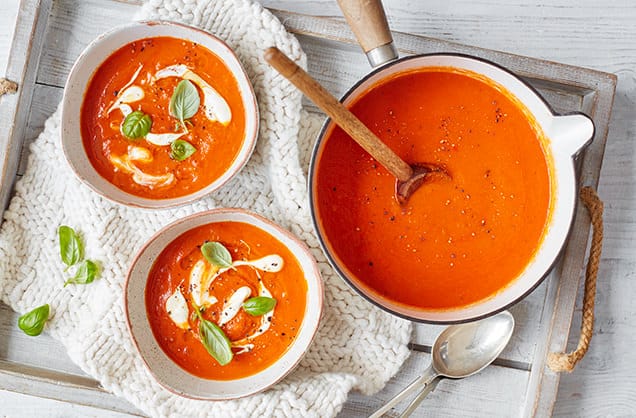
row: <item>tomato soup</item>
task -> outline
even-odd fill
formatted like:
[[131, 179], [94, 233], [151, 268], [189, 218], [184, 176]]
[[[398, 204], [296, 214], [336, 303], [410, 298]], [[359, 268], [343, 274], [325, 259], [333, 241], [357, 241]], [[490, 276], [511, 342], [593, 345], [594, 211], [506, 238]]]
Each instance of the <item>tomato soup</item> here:
[[99, 66], [88, 85], [82, 106], [81, 119], [81, 134], [85, 150], [93, 166], [102, 177], [124, 191], [143, 198], [160, 199], [180, 197], [200, 190], [219, 178], [231, 165], [237, 156], [245, 139], [245, 112], [238, 84], [230, 70], [219, 57], [204, 47], [195, 43], [169, 37], [154, 37], [131, 43], [117, 50]]
[[443, 310], [463, 307], [491, 297], [512, 282], [527, 266], [542, 241], [552, 205], [552, 189], [542, 132], [525, 108], [507, 92], [474, 74], [448, 68], [436, 68], [423, 71], [401, 73], [362, 94], [350, 108], [365, 124], [408, 163], [425, 162], [439, 164], [448, 170], [450, 178], [434, 175], [401, 206], [395, 199], [395, 178], [340, 129], [336, 127], [327, 132], [317, 158], [313, 193], [320, 227], [328, 248], [339, 265], [359, 280], [394, 302], [421, 309]]
[[[148, 276], [145, 298], [148, 316], [154, 336], [165, 353], [182, 368], [192, 374], [206, 379], [229, 380], [250, 376], [263, 370], [280, 358], [296, 338], [302, 322], [306, 304], [307, 285], [299, 263], [287, 247], [271, 235], [256, 227], [240, 222], [219, 222], [201, 226], [184, 233], [168, 245], [158, 257]], [[227, 364], [221, 365], [209, 352], [203, 343], [200, 327], [202, 318], [219, 327], [230, 343], [233, 357]], [[218, 268], [203, 255], [202, 248], [211, 243], [226, 248], [232, 263], [225, 268]], [[258, 296], [274, 300], [276, 306], [266, 312], [250, 312], [245, 306]], [[200, 319], [194, 309], [200, 309]]]

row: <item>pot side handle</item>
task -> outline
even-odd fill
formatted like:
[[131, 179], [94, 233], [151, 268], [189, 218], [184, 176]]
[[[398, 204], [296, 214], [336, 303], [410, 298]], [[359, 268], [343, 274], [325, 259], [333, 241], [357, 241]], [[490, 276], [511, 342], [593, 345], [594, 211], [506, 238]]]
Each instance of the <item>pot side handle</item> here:
[[553, 147], [570, 156], [574, 156], [590, 143], [594, 135], [595, 129], [593, 121], [587, 115], [580, 113], [561, 116], [556, 116], [549, 127], [547, 134], [553, 141]]
[[385, 12], [380, 0], [338, 0], [339, 7], [365, 53], [371, 66], [374, 67], [381, 65], [398, 58], [398, 54], [393, 42], [392, 36], [390, 32]]

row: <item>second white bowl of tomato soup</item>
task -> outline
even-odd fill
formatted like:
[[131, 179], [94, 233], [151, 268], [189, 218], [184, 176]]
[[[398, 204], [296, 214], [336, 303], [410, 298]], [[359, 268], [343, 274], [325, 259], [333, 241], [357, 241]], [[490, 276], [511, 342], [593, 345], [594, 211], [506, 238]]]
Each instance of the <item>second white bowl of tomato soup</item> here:
[[106, 33], [92, 42], [80, 56], [71, 71], [66, 85], [62, 107], [62, 144], [67, 159], [78, 176], [93, 189], [108, 198], [124, 204], [149, 208], [162, 208], [188, 203], [218, 189], [242, 168], [250, 156], [256, 141], [258, 129], [258, 110], [252, 86], [236, 55], [223, 41], [202, 30], [170, 22], [138, 22]]
[[130, 268], [124, 294], [128, 326], [138, 350], [150, 371], [164, 387], [182, 396], [210, 400], [233, 399], [262, 391], [281, 379], [296, 366], [308, 348], [317, 329], [322, 307], [323, 287], [316, 263], [304, 244], [273, 223], [253, 213], [237, 209], [218, 209], [193, 215], [173, 223], [156, 234], [139, 253]]

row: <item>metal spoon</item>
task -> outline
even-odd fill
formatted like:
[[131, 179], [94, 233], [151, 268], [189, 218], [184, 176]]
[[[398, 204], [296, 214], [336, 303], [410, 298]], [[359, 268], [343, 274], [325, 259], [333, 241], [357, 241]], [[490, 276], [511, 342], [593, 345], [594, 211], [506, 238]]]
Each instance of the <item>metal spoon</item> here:
[[413, 381], [410, 385], [370, 416], [370, 418], [378, 418], [418, 389], [421, 391], [409, 405], [401, 416], [406, 418], [417, 408], [422, 400], [433, 388], [434, 381], [439, 377], [446, 377], [456, 379], [467, 377], [477, 373], [493, 362], [503, 350], [511, 338], [514, 327], [514, 318], [508, 311], [504, 311], [491, 317], [470, 323], [448, 326], [437, 338], [432, 347], [432, 363], [422, 376]]
[[350, 111], [305, 71], [275, 47], [270, 47], [264, 53], [265, 60], [275, 69], [299, 89], [333, 120], [340, 127], [346, 132], [366, 151], [390, 172], [396, 179], [395, 197], [400, 204], [404, 204], [415, 190], [425, 183], [433, 178], [450, 178], [450, 174], [446, 168], [440, 165], [431, 163], [422, 163], [408, 164], [402, 159], [367, 127]]

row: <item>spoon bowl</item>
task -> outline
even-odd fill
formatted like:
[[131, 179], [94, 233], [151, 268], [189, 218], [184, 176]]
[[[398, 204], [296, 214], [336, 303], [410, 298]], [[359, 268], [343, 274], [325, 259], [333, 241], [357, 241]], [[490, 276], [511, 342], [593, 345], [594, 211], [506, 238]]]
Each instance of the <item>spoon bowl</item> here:
[[484, 320], [448, 327], [437, 338], [432, 349], [432, 364], [440, 376], [457, 379], [467, 377], [479, 372], [492, 363], [503, 350], [511, 337], [514, 327], [514, 318], [507, 310], [501, 313]]
[[378, 418], [419, 388], [419, 392], [400, 417], [408, 417], [419, 405], [426, 395], [434, 389], [437, 377], [444, 377], [458, 379], [474, 375], [489, 365], [498, 357], [510, 340], [514, 329], [514, 317], [507, 310], [492, 316], [478, 321], [450, 326], [443, 330], [434, 342], [432, 349], [432, 359], [431, 363], [421, 376], [416, 379], [407, 387], [369, 417]]

